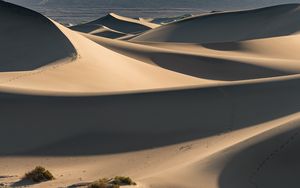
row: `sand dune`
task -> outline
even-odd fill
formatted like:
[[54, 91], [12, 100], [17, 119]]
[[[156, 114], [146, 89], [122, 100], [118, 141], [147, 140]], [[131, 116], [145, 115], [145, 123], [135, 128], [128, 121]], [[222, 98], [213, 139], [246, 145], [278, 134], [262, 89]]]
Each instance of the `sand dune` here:
[[[300, 87], [300, 70], [299, 59], [300, 35], [296, 34], [298, 25], [297, 21], [298, 5], [286, 5], [250, 11], [229, 13], [215, 13], [211, 15], [196, 17], [156, 28], [144, 25], [148, 20], [137, 21], [113, 15], [71, 29], [82, 31], [74, 31], [30, 10], [0, 1], [0, 42], [2, 55], [0, 63], [0, 131], [0, 181], [1, 185], [24, 186], [19, 180], [24, 173], [37, 165], [45, 166], [54, 174], [56, 180], [39, 184], [29, 184], [30, 187], [66, 187], [77, 183], [90, 182], [102, 177], [112, 177], [118, 175], [130, 176], [136, 181], [139, 188], [200, 188], [239, 188], [266, 187], [279, 188], [283, 187], [298, 188], [299, 165]], [[152, 29], [128, 41], [122, 41], [130, 38], [137, 28]], [[218, 34], [212, 29], [220, 26]], [[263, 22], [269, 27], [259, 28]]]
[[178, 21], [188, 18], [195, 16], [191, 14], [183, 14], [185, 15], [171, 17], [157, 18], [139, 18], [140, 21], [145, 22], [149, 22], [158, 24], [162, 25], [167, 24]]
[[107, 27], [103, 26], [97, 29], [90, 32], [90, 34], [98, 36], [100, 36], [108, 38], [119, 38], [124, 36], [128, 34], [120, 32], [119, 31], [113, 30]]
[[299, 17], [300, 13], [299, 4], [286, 4], [288, 5], [283, 5], [259, 9], [234, 12], [226, 12], [216, 13], [195, 17], [171, 24], [157, 28], [158, 29], [151, 30], [131, 40], [134, 41], [145, 41], [168, 42], [178, 42], [201, 43], [231, 42], [245, 40], [255, 39], [287, 35], [299, 32], [300, 27], [299, 24], [300, 19]]
[[24, 8], [9, 4], [1, 1], [0, 12], [0, 19], [1, 27], [0, 34], [1, 38], [0, 47], [1, 54], [0, 69], [1, 72], [10, 71], [20, 71], [29, 70], [40, 67], [61, 59], [68, 58], [72, 58], [76, 57], [76, 51], [75, 49], [68, 39], [50, 20], [37, 13]]
[[[103, 26], [104, 27], [112, 33], [115, 34], [113, 35], [109, 35], [109, 38], [113, 38], [112, 36], [116, 35], [117, 34], [135, 34], [140, 33], [157, 27], [160, 25], [149, 22], [142, 21], [117, 15], [118, 14], [111, 13], [99, 19], [87, 23], [74, 26], [70, 27], [71, 29], [82, 32], [87, 33], [94, 34], [98, 36], [101, 36], [106, 37], [105, 33], [101, 32], [99, 32], [99, 30], [103, 30]], [[122, 37], [120, 36], [116, 36], [115, 38]]]
[[[130, 175], [147, 187], [163, 187], [168, 186], [195, 187], [199, 184], [208, 187], [218, 187], [219, 181], [225, 181], [218, 178], [223, 171], [224, 166], [229, 169], [233, 168], [232, 174], [242, 179], [239, 183], [233, 178], [219, 187], [238, 187], [242, 184], [253, 186], [242, 180], [247, 178], [247, 174], [240, 173], [238, 169], [239, 164], [231, 166], [230, 160], [222, 160], [223, 156], [238, 156], [242, 148], [248, 148], [247, 140], [253, 140], [253, 144], [268, 140], [274, 140], [269, 136], [265, 136], [260, 140], [258, 135], [275, 131], [277, 135], [283, 133], [283, 139], [267, 145], [265, 152], [253, 152], [251, 157], [244, 156], [240, 162], [252, 161], [253, 155], [257, 158], [244, 170], [249, 173], [255, 170], [260, 163], [278, 147], [286, 141], [289, 136], [285, 136], [285, 129], [279, 127], [298, 127], [299, 123], [299, 105], [298, 98], [300, 90], [298, 89], [299, 79], [272, 83], [205, 89], [122, 96], [75, 98], [56, 98], [7, 95], [1, 97], [3, 106], [1, 112], [6, 115], [1, 121], [7, 125], [5, 135], [0, 139], [7, 140], [6, 135], [14, 134], [18, 138], [23, 138], [22, 142], [10, 141], [8, 146], [2, 146], [1, 151], [12, 152], [17, 158], [1, 158], [2, 163], [9, 161], [12, 165], [4, 168], [2, 172], [10, 172], [10, 174], [20, 174], [36, 163], [48, 166], [56, 175], [65, 174], [59, 181], [43, 185], [61, 185], [79, 182], [78, 177], [83, 177], [84, 180], [89, 181], [99, 176], [112, 176], [118, 174]], [[19, 100], [25, 106], [31, 105], [31, 111], [25, 111], [19, 108]], [[11, 113], [22, 114], [22, 119], [11, 120]], [[24, 138], [33, 131], [37, 133], [29, 140]], [[14, 131], [21, 129], [18, 121], [27, 128], [21, 132]], [[31, 158], [21, 157], [28, 155], [37, 157]], [[32, 126], [32, 121], [37, 122], [36, 126]], [[16, 101], [13, 106], [10, 100]], [[34, 142], [43, 139], [42, 143]], [[122, 154], [126, 151], [137, 151]], [[288, 86], [288, 90], [281, 89]], [[62, 117], [54, 120], [53, 117]], [[129, 104], [131, 110], [127, 111]], [[229, 147], [231, 152], [227, 155]], [[117, 116], [118, 120], [112, 121]], [[83, 168], [87, 173], [82, 173]], [[284, 152], [279, 154], [286, 156]], [[146, 149], [155, 147], [156, 149]]]
[[[186, 75], [181, 74], [151, 65], [117, 53], [101, 46], [74, 32], [56, 23], [54, 23], [56, 29], [64, 33], [64, 35], [72, 44], [76, 48], [77, 58], [67, 59], [60, 59], [37, 69], [32, 69], [27, 71], [11, 72], [2, 72], [0, 76], [0, 90], [7, 91], [17, 91], [28, 93], [42, 93], [56, 95], [59, 93], [69, 95], [77, 95], [97, 93], [102, 94], [115, 92], [122, 93], [126, 91], [149, 90], [172, 88], [180, 87], [193, 86], [203, 83], [204, 86], [212, 82], [208, 80], [202, 80]], [[36, 46], [30, 46], [27, 50], [31, 50], [34, 54], [38, 53], [38, 49], [33, 48]], [[18, 47], [13, 50], [19, 53], [23, 53], [23, 47]], [[26, 65], [31, 67], [34, 60], [25, 60]], [[21, 31], [15, 31], [21, 36]], [[53, 58], [49, 55], [45, 57]], [[46, 32], [44, 36], [49, 35]], [[4, 30], [8, 29], [4, 26]]]
[[[300, 66], [298, 62], [300, 57], [296, 51], [300, 44], [300, 35], [265, 39], [230, 43], [191, 44], [157, 43], [150, 43], [138, 44], [121, 41], [117, 41], [83, 34], [88, 38], [96, 42], [101, 45], [125, 55], [136, 59], [145, 62], [164, 68], [181, 73], [204, 79], [228, 81], [235, 81], [270, 77], [290, 75], [300, 73]], [[283, 48], [291, 50], [282, 51]]]

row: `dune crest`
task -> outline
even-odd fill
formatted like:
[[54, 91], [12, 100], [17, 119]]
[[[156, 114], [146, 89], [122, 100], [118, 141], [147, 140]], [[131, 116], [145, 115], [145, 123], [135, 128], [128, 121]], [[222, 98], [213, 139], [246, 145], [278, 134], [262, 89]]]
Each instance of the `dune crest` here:
[[157, 28], [158, 29], [151, 30], [130, 40], [132, 41], [173, 42], [200, 43], [206, 43], [229, 42], [272, 37], [288, 35], [299, 32], [300, 28], [299, 24], [300, 18], [300, 4], [285, 4], [287, 5], [282, 5], [252, 10], [229, 12], [219, 12], [201, 16], [197, 16]]
[[[159, 25], [150, 22], [146, 22], [135, 19], [120, 16], [114, 13], [110, 13], [110, 14], [96, 20], [86, 23], [70, 27], [72, 30], [93, 34], [100, 36], [112, 38], [117, 38], [122, 36], [116, 34], [137, 34], [160, 26]], [[99, 32], [99, 29], [104, 28], [102, 27], [108, 28], [106, 32]], [[112, 35], [107, 35], [108, 30], [111, 34]]]
[[[63, 59], [59, 61], [53, 61], [48, 64], [44, 64], [29, 71], [5, 72], [0, 73], [0, 91], [31, 93], [29, 94], [61, 95], [100, 95], [116, 93], [136, 92], [152, 90], [165, 90], [186, 87], [192, 87], [201, 84], [204, 86], [215, 83], [208, 80], [195, 78], [191, 76], [178, 73], [148, 64], [144, 62], [122, 55], [95, 43], [83, 36], [53, 21], [49, 21], [49, 24], [54, 24], [55, 28], [61, 32], [76, 49], [77, 59]], [[38, 55], [38, 49], [41, 48], [39, 45], [33, 46], [37, 50], [31, 49], [31, 53]], [[15, 46], [15, 50], [22, 51], [24, 47], [20, 46]], [[60, 52], [64, 50], [65, 46], [54, 50]], [[27, 60], [25, 65], [30, 65], [33, 61]], [[34, 20], [32, 24], [37, 24]], [[18, 62], [22, 62], [21, 58]]]
[[[189, 44], [148, 42], [149, 43], [132, 43], [124, 41], [118, 41], [85, 34], [83, 35], [99, 44], [129, 57], [170, 70], [203, 79], [211, 80], [230, 81], [236, 81], [263, 78], [292, 75], [300, 74], [300, 66], [298, 62], [300, 57], [296, 51], [300, 45], [300, 35], [270, 38], [266, 39], [245, 41], [232, 43]], [[291, 49], [286, 51], [283, 49]]]
[[76, 50], [69, 40], [51, 21], [40, 14], [30, 10], [6, 2], [0, 1], [0, 34], [1, 38], [0, 47], [1, 54], [0, 69], [1, 72], [10, 71], [22, 71], [35, 69], [37, 68], [65, 58], [72, 58], [76, 57]]

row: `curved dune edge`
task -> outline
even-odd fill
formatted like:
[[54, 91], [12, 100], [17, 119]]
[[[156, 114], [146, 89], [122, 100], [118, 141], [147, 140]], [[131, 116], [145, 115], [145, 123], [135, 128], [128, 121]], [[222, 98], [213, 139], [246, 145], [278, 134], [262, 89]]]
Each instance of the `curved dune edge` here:
[[54, 93], [54, 92], [63, 93], [68, 93], [72, 92], [77, 93], [102, 93], [127, 92], [169, 88], [191, 86], [203, 83], [204, 85], [210, 83], [186, 75], [180, 74], [150, 65], [119, 54], [103, 47], [68, 29], [58, 24], [55, 25], [65, 34], [75, 47], [78, 54], [78, 59], [57, 62], [50, 66], [43, 67], [36, 70], [25, 72], [16, 72], [10, 73], [4, 72], [0, 73], [0, 86], [3, 88], [11, 88], [11, 90], [20, 90], [20, 89], [45, 92]]
[[[220, 44], [210, 44], [208, 49], [207, 45], [191, 44], [150, 43], [132, 43], [107, 39], [84, 34], [83, 35], [102, 46], [98, 46], [79, 35], [70, 31], [56, 23], [61, 30], [66, 30], [67, 36], [71, 36], [70, 38], [74, 45], [78, 46], [77, 50], [83, 49], [79, 54], [79, 58], [72, 61], [68, 60], [64, 60], [46, 66], [34, 71], [25, 72], [3, 73], [0, 74], [0, 80], [3, 79], [0, 83], [0, 92], [9, 93], [33, 95], [66, 96], [84, 96], [117, 95], [141, 93], [173, 91], [194, 89], [201, 88], [210, 88], [228, 86], [251, 85], [268, 83], [273, 82], [284, 82], [290, 80], [295, 80], [299, 78], [299, 73], [298, 55], [295, 51], [299, 45], [299, 35], [295, 35], [284, 37], [278, 37], [266, 39], [239, 42], [243, 49], [234, 51], [223, 51], [212, 49], [216, 46], [220, 47]], [[271, 70], [275, 70], [282, 71], [283, 74], [269, 76], [263, 72], [261, 79], [256, 72], [249, 72], [254, 75], [251, 80], [243, 79], [245, 75], [241, 77], [237, 75], [237, 79], [231, 80], [225, 79], [227, 80], [216, 80], [219, 74], [212, 69], [211, 75], [214, 77], [189, 77], [193, 79], [186, 79], [189, 74], [181, 74], [175, 69], [168, 71], [169, 67], [159, 67], [151, 58], [150, 53], [157, 54], [158, 59], [160, 54], [167, 54], [171, 57], [174, 56], [178, 57], [183, 56], [186, 62], [190, 58], [220, 58], [235, 62], [248, 63], [253, 63], [260, 67], [267, 67]], [[98, 83], [104, 81], [103, 77], [99, 77], [99, 73], [104, 72], [99, 69], [88, 69], [88, 71], [82, 71], [87, 68], [89, 68], [89, 64], [104, 59], [98, 53], [92, 54], [92, 59], [88, 58], [83, 58], [82, 53], [86, 57], [91, 57], [90, 49], [96, 50], [100, 50], [110, 58], [117, 57], [119, 62], [126, 60], [133, 63], [138, 62], [134, 65], [139, 65], [152, 68], [154, 74], [157, 67], [160, 72], [159, 75], [167, 77], [172, 74], [171, 80], [168, 80], [164, 83], [157, 83], [145, 85], [147, 82], [133, 78], [129, 86], [127, 85], [122, 86], [122, 79], [118, 82]], [[78, 70], [74, 71], [73, 66], [79, 69], [83, 72], [84, 76], [80, 78], [76, 77]], [[235, 77], [235, 73], [229, 71], [224, 74], [229, 75], [230, 79]], [[98, 82], [87, 79], [85, 75], [96, 77]], [[178, 58], [172, 58], [172, 62], [184, 63]], [[52, 77], [60, 70], [63, 74], [58, 77]], [[86, 43], [98, 48], [86, 48]], [[47, 75], [47, 80], [39, 80]], [[287, 52], [283, 52], [281, 48], [288, 49]], [[277, 44], [272, 49], [271, 44]], [[103, 61], [104, 68], [107, 62]], [[223, 46], [232, 45], [229, 43]], [[85, 45], [85, 49], [80, 47]], [[122, 73], [127, 78], [126, 73]], [[174, 78], [178, 78], [178, 80], [172, 80]], [[71, 84], [71, 88], [66, 86]], [[115, 74], [113, 69], [111, 73]], [[46, 86], [43, 84], [47, 82]], [[87, 85], [82, 83], [89, 83]]]
[[[188, 14], [182, 14], [184, 15], [170, 17], [158, 18], [139, 18], [140, 21], [144, 22], [157, 23], [161, 25], [169, 24], [170, 23], [179, 21], [185, 19], [190, 18], [195, 16], [196, 15]], [[209, 12], [208, 14], [210, 14]]]
[[161, 25], [153, 23], [149, 22], [151, 23], [141, 20], [139, 20], [130, 18], [115, 14], [116, 13], [112, 13], [108, 14], [116, 18], [117, 19], [129, 22], [135, 23], [142, 24], [149, 27], [150, 28], [156, 28], [160, 26]]
[[130, 40], [132, 41], [163, 42], [211, 43], [224, 42], [230, 42], [254, 39], [258, 39], [271, 37], [282, 36], [298, 33], [300, 28], [299, 24], [299, 15], [300, 13], [299, 4], [287, 4], [283, 5], [280, 5], [258, 9], [242, 11], [228, 12], [219, 12], [197, 16], [177, 22], [165, 25], [142, 34]]
[[67, 59], [76, 58], [77, 54], [76, 50], [65, 35], [47, 18], [38, 13], [22, 7], [5, 2], [0, 1], [0, 20], [1, 24], [0, 29], [1, 42], [0, 47], [1, 55], [0, 68], [0, 72], [15, 71], [29, 71], [44, 66], [63, 59]]
[[[58, 178], [61, 180], [48, 183], [43, 183], [43, 186], [52, 187], [71, 185], [75, 183], [80, 183], [79, 176], [85, 181], [91, 181], [100, 177], [113, 176], [117, 174], [123, 174], [133, 177], [138, 183], [138, 187], [164, 187], [168, 186], [195, 187], [200, 184], [203, 186], [214, 188], [225, 187], [229, 187], [237, 188], [242, 185], [246, 187], [254, 186], [249, 179], [255, 170], [267, 157], [276, 153], [274, 157], [268, 161], [273, 167], [272, 173], [279, 171], [275, 161], [278, 160], [284, 164], [290, 154], [295, 155], [297, 151], [299, 140], [293, 141], [278, 153], [276, 149], [286, 144], [289, 140], [294, 138], [299, 129], [299, 112], [289, 116], [251, 127], [215, 136], [188, 142], [183, 142], [169, 146], [160, 148], [120, 154], [91, 156], [79, 156], [70, 158], [66, 157], [41, 157], [37, 156], [33, 158], [21, 157], [0, 158], [0, 162], [8, 162], [12, 165], [3, 169], [12, 174], [21, 174], [27, 169], [35, 165], [37, 161], [41, 164], [45, 165], [55, 174], [70, 175]], [[273, 181], [259, 179], [260, 175], [255, 177], [261, 183], [270, 183], [275, 187], [280, 187], [281, 184], [272, 184]], [[278, 173], [282, 181], [288, 183], [294, 176], [283, 176], [288, 178], [283, 180], [281, 174]], [[268, 167], [259, 173], [268, 175]], [[298, 165], [298, 160], [293, 157], [294, 164]], [[239, 168], [242, 163], [244, 167], [243, 170]], [[238, 175], [240, 181], [235, 181]], [[139, 166], [143, 166], [142, 170]], [[223, 175], [226, 176], [224, 180]]]
[[[294, 165], [299, 167], [299, 160], [295, 158], [300, 154], [297, 150], [300, 142], [299, 137], [299, 127], [300, 125], [299, 112], [283, 119], [246, 129], [233, 132], [205, 140], [187, 144], [194, 147], [199, 147], [198, 153], [196, 150], [189, 152], [190, 156], [185, 161], [181, 161], [180, 165], [168, 169], [148, 177], [146, 176], [142, 181], [150, 187], [174, 186], [187, 187], [195, 187], [195, 184], [210, 188], [229, 187], [237, 188], [242, 186], [248, 188], [255, 186], [259, 187], [263, 186], [279, 188], [284, 184], [288, 184], [292, 187], [298, 187], [297, 178], [292, 174], [298, 170], [292, 172], [288, 170]], [[205, 149], [205, 145], [211, 149]], [[179, 180], [184, 178], [184, 182]], [[162, 182], [160, 183], [152, 183], [154, 182]], [[283, 175], [283, 172], [288, 174]]]
[[286, 36], [237, 42], [201, 44], [145, 43], [132, 43], [107, 39], [90, 35], [81, 36], [77, 33], [53, 22], [75, 47], [79, 58], [70, 60], [61, 60], [36, 70], [26, 72], [0, 73], [0, 86], [3, 92], [17, 92], [40, 95], [102, 95], [160, 91], [219, 86], [226, 85], [248, 83], [247, 80], [261, 79], [261, 83], [266, 79], [278, 77], [284, 77], [298, 75], [300, 68], [298, 64], [299, 57], [295, 49], [299, 48], [299, 35]]
[[299, 57], [296, 50], [300, 45], [300, 35], [296, 35], [255, 40], [227, 43], [193, 44], [167, 43], [131, 43], [124, 41], [119, 41], [107, 39], [90, 35], [84, 34], [83, 35], [95, 42], [110, 49], [135, 59], [160, 67], [187, 75], [209, 80], [230, 81], [236, 81], [254, 79], [282, 76], [299, 74], [300, 68], [298, 62]]
[[[0, 72], [0, 120], [1, 130], [0, 145], [0, 183], [17, 182], [23, 174], [37, 165], [45, 166], [54, 174], [56, 180], [31, 186], [33, 187], [67, 187], [75, 183], [88, 182], [104, 177], [111, 177], [119, 175], [130, 176], [139, 184], [135, 187], [146, 188], [176, 187], [191, 188], [239, 188], [268, 187], [281, 188], [283, 184], [292, 187], [298, 187], [299, 161], [300, 92], [299, 57], [300, 34], [242, 41], [206, 43], [129, 42], [109, 39], [75, 32], [53, 21], [54, 25], [74, 47], [77, 53], [76, 59], [68, 56], [28, 71]], [[200, 70], [198, 61], [204, 59], [202, 66], [206, 71]], [[232, 65], [229, 71], [223, 64]], [[217, 66], [213, 63], [222, 60]]]
[[119, 34], [128, 34], [132, 35], [144, 32], [151, 29], [159, 27], [161, 25], [155, 23], [147, 22], [140, 20], [129, 18], [115, 14], [116, 13], [111, 13], [107, 15], [96, 20], [86, 23], [77, 25], [70, 27], [70, 29], [99, 36], [111, 38], [118, 38], [123, 37]]
[[128, 34], [124, 33], [123, 33], [109, 28], [105, 26], [104, 26], [100, 27], [100, 28], [90, 32], [90, 34], [98, 36], [100, 36], [108, 38], [118, 38], [123, 37]]

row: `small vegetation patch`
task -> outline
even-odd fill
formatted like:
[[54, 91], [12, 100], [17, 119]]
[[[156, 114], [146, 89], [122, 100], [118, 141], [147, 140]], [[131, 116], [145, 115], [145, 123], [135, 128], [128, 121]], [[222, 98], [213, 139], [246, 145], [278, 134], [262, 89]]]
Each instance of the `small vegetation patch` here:
[[130, 177], [116, 176], [117, 177], [113, 178], [111, 182], [116, 185], [121, 185], [119, 186], [126, 185], [136, 185], [136, 184]]
[[99, 182], [95, 182], [91, 184], [87, 187], [90, 188], [118, 188], [121, 186], [117, 185], [115, 185]]
[[44, 167], [38, 166], [36, 168], [29, 172], [25, 174], [24, 178], [22, 179], [27, 180], [31, 180], [31, 181], [39, 183], [40, 182], [48, 181], [53, 180], [55, 179], [53, 175], [47, 170]]
[[103, 178], [96, 181], [92, 183], [87, 187], [89, 188], [119, 188], [120, 186], [131, 185], [136, 185], [136, 184], [130, 177], [116, 176], [115, 178], [107, 179], [108, 178]]

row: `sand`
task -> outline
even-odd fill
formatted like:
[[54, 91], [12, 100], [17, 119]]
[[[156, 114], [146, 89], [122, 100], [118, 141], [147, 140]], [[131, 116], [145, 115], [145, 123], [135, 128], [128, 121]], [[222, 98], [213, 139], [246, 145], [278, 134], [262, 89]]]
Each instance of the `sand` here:
[[288, 4], [286, 5], [281, 5], [259, 9], [245, 11], [225, 12], [218, 12], [195, 17], [191, 19], [186, 19], [176, 23], [170, 24], [151, 30], [131, 40], [133, 41], [178, 42], [201, 43], [235, 42], [236, 41], [265, 38], [288, 35], [299, 32], [300, 25], [299, 27], [300, 16], [299, 18], [300, 10], [298, 4]]
[[[87, 33], [99, 36], [110, 38], [118, 38], [123, 36], [127, 34], [132, 35], [142, 33], [148, 30], [159, 27], [159, 24], [151, 23], [153, 22], [148, 22], [143, 20], [139, 20], [125, 17], [112, 13], [109, 14], [96, 20], [86, 23], [70, 27], [73, 30]], [[124, 35], [119, 35], [122, 34]]]
[[[298, 50], [300, 46], [299, 24], [297, 20], [300, 5], [292, 4], [245, 11], [214, 13], [197, 16], [161, 26], [153, 23], [151, 19], [133, 19], [111, 14], [92, 22], [69, 28], [28, 9], [0, 1], [0, 49], [1, 53], [0, 70], [0, 185], [39, 187], [66, 187], [79, 183], [90, 182], [102, 177], [129, 176], [136, 181], [139, 188], [263, 188], [299, 187], [298, 174], [300, 170], [299, 151], [300, 109], [300, 70]], [[54, 174], [56, 180], [37, 184], [19, 182], [23, 174], [41, 164]]]

